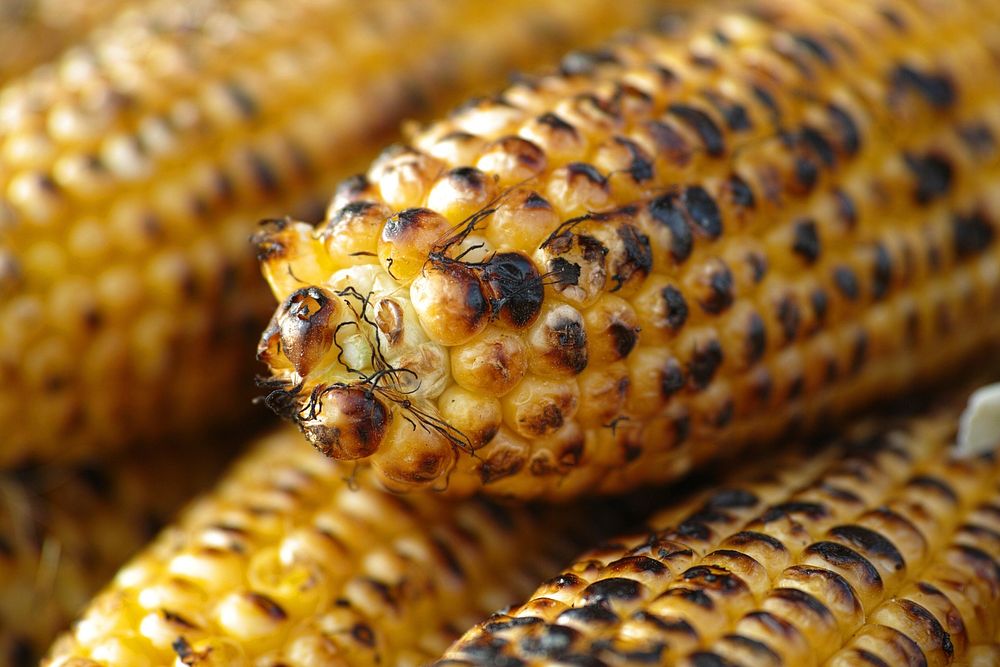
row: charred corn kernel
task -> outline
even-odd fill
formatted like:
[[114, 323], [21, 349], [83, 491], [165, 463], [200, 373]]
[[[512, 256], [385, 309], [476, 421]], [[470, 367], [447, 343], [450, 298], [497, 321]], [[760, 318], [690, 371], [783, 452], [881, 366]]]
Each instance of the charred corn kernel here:
[[[611, 492], [673, 477], [718, 454], [768, 440], [792, 427], [809, 429], [820, 417], [845, 413], [974, 357], [999, 328], [1000, 266], [997, 243], [1000, 104], [995, 94], [1000, 17], [991, 3], [759, 1], [749, 11], [710, 9], [665, 33], [636, 34], [602, 50], [570, 55], [557, 74], [519, 81], [495, 98], [473, 102], [382, 155], [363, 176], [352, 178], [337, 191], [326, 222], [317, 225], [283, 224], [259, 235], [261, 247], [290, 249], [263, 255], [263, 270], [280, 304], [258, 350], [274, 376], [273, 408], [296, 421], [317, 449], [370, 461], [394, 488], [432, 486], [463, 495], [479, 488], [510, 496], [564, 498], [592, 490]], [[381, 441], [400, 424], [450, 441], [418, 451]], [[475, 426], [476, 392], [501, 399], [503, 419], [498, 430], [492, 409]], [[359, 251], [348, 260], [313, 239], [334, 236]], [[315, 290], [324, 290], [313, 317], [299, 306]], [[377, 210], [383, 226], [373, 217], [356, 226], [354, 214]]]
[[264, 439], [224, 477], [216, 490], [189, 506], [180, 519], [118, 573], [110, 586], [95, 599], [67, 635], [55, 643], [47, 665], [175, 664], [180, 665], [419, 665], [440, 654], [459, 631], [528, 592], [598, 530], [618, 529], [626, 515], [601, 510], [565, 513], [556, 508], [508, 509], [481, 498], [457, 504], [432, 495], [403, 498], [382, 492], [371, 483], [371, 471], [318, 457], [293, 429]]
[[[444, 107], [515, 68], [528, 66], [573, 45], [586, 44], [643, 19], [659, 2], [646, 0], [615, 8], [597, 0], [569, 4], [559, 0], [502, 2], [381, 0], [359, 4], [334, 0], [295, 0], [278, 6], [251, 0], [149, 1], [123, 12], [46, 67], [8, 83], [0, 92], [0, 395], [0, 466], [27, 458], [67, 458], [130, 440], [174, 433], [246, 413], [253, 375], [251, 334], [265, 325], [270, 305], [247, 240], [259, 219], [309, 209], [376, 146], [393, 137], [400, 120]], [[364, 264], [366, 255], [385, 251], [405, 267], [411, 244], [426, 233], [400, 220], [400, 241], [381, 233], [386, 207], [359, 205], [340, 210], [337, 230], [294, 246], [271, 245], [259, 251], [271, 255], [317, 253], [323, 246], [345, 264]], [[422, 154], [384, 160], [385, 193], [395, 186], [400, 201], [414, 195], [413, 185], [437, 173], [441, 160]], [[458, 170], [429, 192], [432, 197], [464, 202], [445, 208], [454, 217], [492, 197], [496, 185]], [[332, 259], [285, 278], [317, 280], [331, 271]], [[300, 369], [322, 361], [311, 346], [293, 346]], [[419, 354], [429, 365], [448, 355], [441, 347]], [[405, 349], [399, 358], [416, 365]]]
[[[151, 539], [181, 505], [209, 485], [235, 450], [236, 441], [216, 439], [209, 447], [182, 446], [156, 451], [145, 449], [65, 467], [47, 465], [0, 474], [0, 664], [22, 667], [36, 664], [49, 644], [84, 607], [87, 602], [129, 557]], [[102, 650], [124, 655], [129, 643], [104, 646]], [[163, 603], [174, 604], [190, 591], [180, 591]]]
[[699, 507], [669, 507], [652, 518], [647, 532], [614, 539], [584, 554], [560, 574], [542, 584], [527, 603], [496, 614], [468, 632], [446, 652], [439, 665], [645, 664], [698, 665], [766, 665], [971, 664], [995, 654], [1000, 606], [1000, 514], [1000, 463], [994, 453], [967, 460], [953, 458], [958, 411], [950, 405], [910, 418], [889, 417], [861, 424], [827, 450], [788, 452], [762, 473], [737, 475], [704, 495]]

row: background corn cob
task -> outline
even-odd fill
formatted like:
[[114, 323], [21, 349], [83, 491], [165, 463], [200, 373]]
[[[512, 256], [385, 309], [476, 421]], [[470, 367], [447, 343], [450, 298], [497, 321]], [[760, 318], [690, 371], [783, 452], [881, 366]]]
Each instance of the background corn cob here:
[[82, 38], [92, 27], [100, 23], [122, 8], [131, 4], [139, 5], [143, 0], [90, 0], [83, 2], [76, 0], [3, 0], [0, 4], [0, 43], [4, 47], [0, 53], [0, 83], [50, 59], [67, 46]]
[[995, 2], [830, 2], [751, 2], [751, 12], [710, 12], [669, 34], [638, 35], [606, 50], [566, 58], [561, 73], [515, 84], [500, 95], [468, 106], [411, 138], [411, 147], [389, 149], [361, 176], [340, 186], [323, 225], [279, 223], [258, 238], [265, 274], [281, 304], [260, 342], [258, 356], [270, 365], [275, 379], [271, 407], [296, 420], [315, 447], [336, 458], [368, 460], [393, 490], [431, 486], [461, 494], [482, 486], [500, 495], [566, 497], [591, 489], [614, 491], [676, 476], [702, 460], [860, 405], [973, 356], [1000, 324], [1000, 266], [995, 238], [1000, 212], [998, 173], [1000, 18]]
[[386, 0], [362, 3], [326, 0], [262, 3], [255, 0], [165, 0], [123, 13], [54, 63], [0, 89], [0, 403], [0, 465], [28, 456], [67, 457], [141, 436], [147, 437], [246, 412], [252, 381], [251, 340], [270, 310], [246, 240], [260, 217], [302, 210], [312, 193], [329, 191], [336, 179], [356, 168], [349, 163], [394, 135], [399, 120], [448, 101], [567, 46], [593, 40], [640, 18], [655, 2], [639, 2], [613, 8], [598, 0], [484, 3], [474, 0], [417, 2]]
[[634, 664], [724, 665], [831, 665], [967, 664], [997, 656], [1000, 622], [1000, 462], [994, 454], [971, 460], [952, 460], [949, 450], [957, 425], [958, 409], [944, 408], [907, 420], [884, 419], [863, 425], [833, 448], [784, 456], [765, 476], [736, 478], [707, 497], [702, 506], [681, 517], [673, 507], [651, 521], [648, 533], [613, 539], [582, 555], [573, 565], [538, 588], [528, 602], [487, 620], [451, 647], [439, 665]]
[[210, 447], [182, 446], [144, 452], [130, 451], [104, 459], [63, 467], [47, 466], [0, 473], [0, 664], [12, 667], [36, 665], [46, 648], [127, 559], [151, 539], [182, 504], [210, 485], [235, 449], [236, 439], [214, 438]]
[[263, 440], [242, 460], [213, 493], [196, 502], [144, 552], [119, 572], [110, 588], [97, 597], [71, 633], [56, 643], [48, 665], [130, 665], [175, 663], [187, 665], [417, 665], [440, 654], [461, 628], [532, 589], [540, 577], [550, 576], [581, 541], [602, 527], [618, 526], [629, 515], [587, 510], [563, 516], [557, 510], [532, 508], [504, 509], [484, 499], [457, 504], [429, 495], [403, 498], [372, 489], [370, 471], [319, 457], [292, 429]]

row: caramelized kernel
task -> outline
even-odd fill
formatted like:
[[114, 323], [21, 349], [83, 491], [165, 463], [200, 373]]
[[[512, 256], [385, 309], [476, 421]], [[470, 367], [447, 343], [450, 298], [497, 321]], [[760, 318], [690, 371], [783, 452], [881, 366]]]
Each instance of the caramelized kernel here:
[[428, 209], [406, 209], [391, 217], [386, 221], [380, 236], [377, 249], [379, 260], [385, 270], [395, 279], [405, 283], [417, 277], [426, 262], [431, 251], [446, 238], [451, 228], [447, 219], [438, 213]]
[[484, 286], [475, 270], [469, 266], [455, 260], [442, 260], [428, 264], [412, 283], [410, 293], [413, 306], [427, 335], [435, 341], [445, 345], [458, 345], [468, 341], [485, 328], [492, 314], [490, 302], [485, 293]]
[[306, 416], [301, 425], [306, 438], [322, 453], [332, 458], [344, 460], [353, 460], [367, 457], [376, 451], [385, 435], [390, 418], [390, 412], [384, 403], [373, 392], [361, 387], [333, 386], [317, 392], [315, 406], [310, 408], [315, 416]]

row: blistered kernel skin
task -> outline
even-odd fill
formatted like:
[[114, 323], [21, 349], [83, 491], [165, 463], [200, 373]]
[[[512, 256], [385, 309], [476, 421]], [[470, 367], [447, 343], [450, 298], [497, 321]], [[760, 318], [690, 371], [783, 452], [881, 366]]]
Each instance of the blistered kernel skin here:
[[955, 428], [967, 392], [952, 392], [930, 408], [868, 420], [824, 448], [793, 449], [767, 462], [742, 461], [721, 480], [703, 486], [688, 500], [667, 505], [650, 519], [643, 531], [608, 540], [582, 554], [561, 573], [541, 584], [529, 599], [472, 628], [446, 651], [439, 665], [534, 664], [580, 656], [605, 664], [631, 664], [636, 655], [651, 655], [670, 664], [854, 665], [859, 664], [972, 664], [995, 647], [995, 628], [982, 626], [1000, 602], [996, 565], [1000, 544], [995, 538], [998, 464], [993, 455], [957, 461], [952, 452]]
[[[981, 355], [1000, 332], [996, 295], [1000, 278], [1000, 200], [989, 185], [997, 174], [1000, 125], [987, 75], [996, 66], [990, 45], [1000, 17], [974, 0], [943, 6], [892, 1], [880, 4], [764, 0], [754, 11], [708, 6], [670, 23], [670, 30], [634, 34], [597, 50], [567, 54], [556, 73], [516, 79], [504, 92], [459, 107], [451, 116], [414, 132], [408, 145], [388, 150], [366, 173], [335, 196], [338, 202], [372, 201], [391, 210], [367, 274], [344, 274], [345, 260], [332, 267], [345, 305], [343, 351], [355, 373], [325, 362], [302, 377], [266, 334], [263, 347], [283, 404], [307, 408], [313, 387], [340, 383], [378, 388], [392, 413], [442, 428], [459, 453], [447, 487], [455, 493], [480, 487], [503, 496], [565, 498], [590, 490], [608, 494], [672, 479], [721, 456], [796, 434], [808, 434], [888, 396], [935, 381]], [[390, 296], [412, 302], [422, 335], [448, 352], [449, 371], [407, 365], [372, 348], [366, 305]], [[468, 421], [479, 398], [449, 409], [464, 426], [444, 420], [436, 399], [451, 386], [501, 399], [504, 424], [495, 447], [478, 441], [495, 427], [491, 409], [478, 426]], [[747, 634], [792, 636], [785, 660], [797, 659], [811, 639], [761, 615], [746, 620]], [[872, 573], [830, 540], [808, 558], [844, 561], [842, 576], [860, 586]], [[582, 429], [586, 455], [558, 462], [547, 441], [571, 426]], [[299, 243], [296, 252], [325, 254], [322, 244]], [[271, 284], [280, 300], [293, 291], [275, 277]], [[333, 260], [300, 258], [307, 269]], [[370, 229], [362, 227], [358, 244], [370, 244]], [[499, 344], [497, 330], [518, 337]], [[380, 448], [368, 460], [379, 468]]]

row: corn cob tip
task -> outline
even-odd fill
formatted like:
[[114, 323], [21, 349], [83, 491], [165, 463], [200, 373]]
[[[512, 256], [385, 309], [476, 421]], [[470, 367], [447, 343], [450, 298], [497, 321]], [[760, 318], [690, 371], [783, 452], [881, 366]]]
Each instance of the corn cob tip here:
[[958, 431], [956, 452], [962, 456], [975, 456], [994, 450], [1000, 441], [998, 437], [1000, 430], [1000, 382], [979, 388], [969, 397], [967, 406], [960, 417]]

